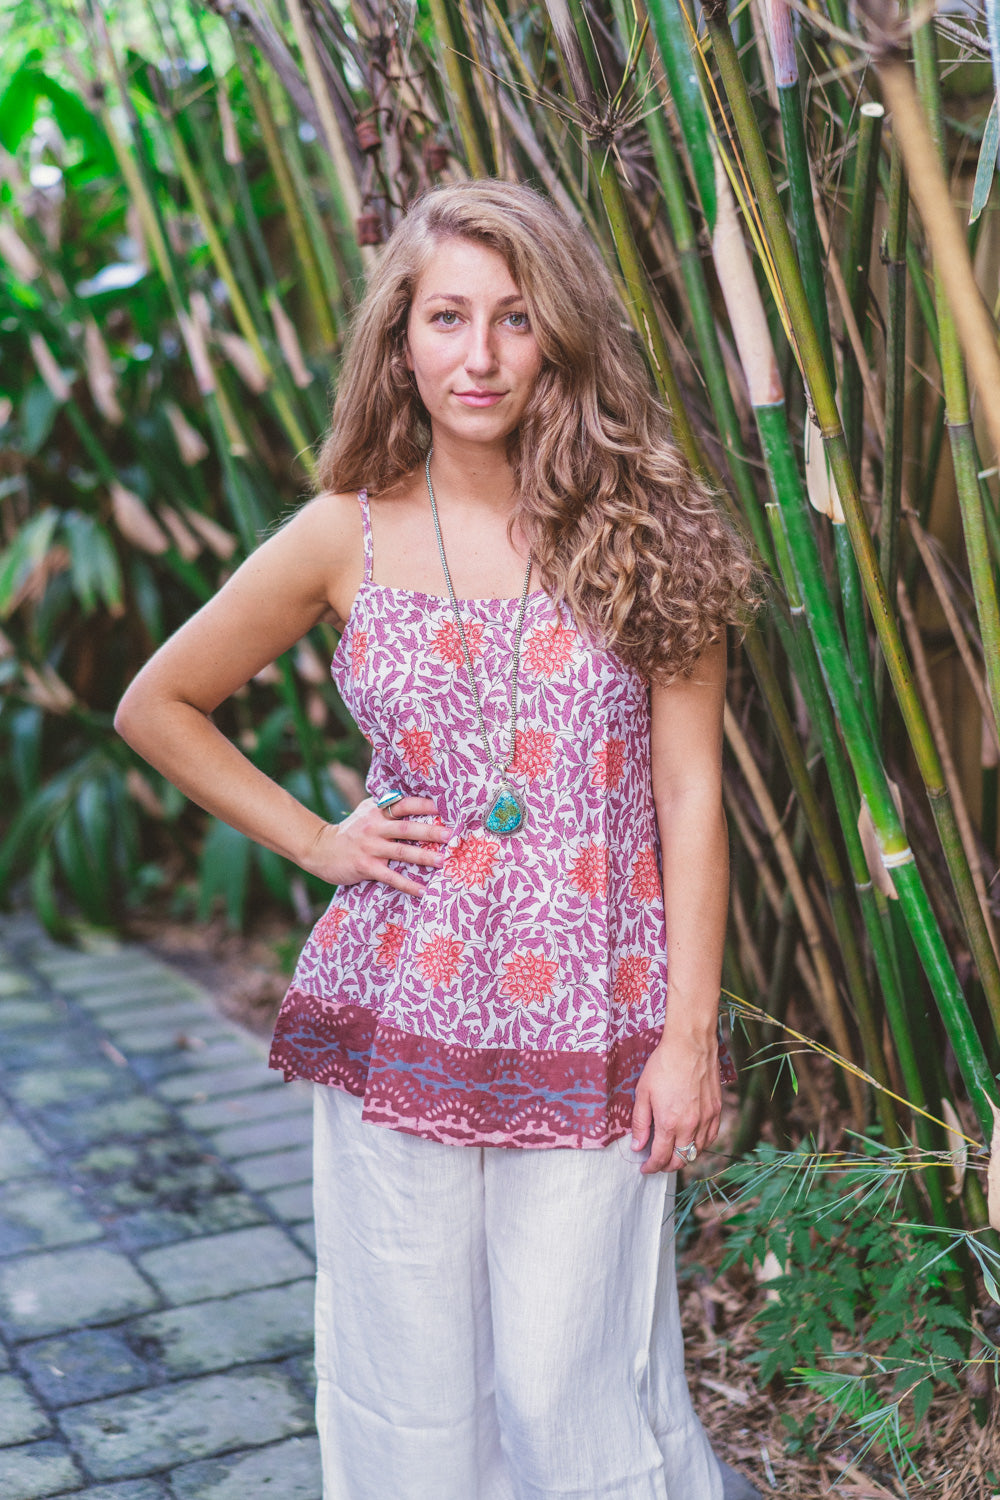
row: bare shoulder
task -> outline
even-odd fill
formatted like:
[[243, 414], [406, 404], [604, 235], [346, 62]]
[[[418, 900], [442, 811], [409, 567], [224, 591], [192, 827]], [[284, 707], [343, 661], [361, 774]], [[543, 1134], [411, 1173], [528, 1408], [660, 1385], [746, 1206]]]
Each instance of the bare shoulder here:
[[361, 511], [356, 492], [323, 492], [301, 506], [263, 541], [244, 567], [294, 578], [296, 588], [307, 592], [316, 600], [325, 602], [325, 617], [339, 628], [346, 619], [355, 593], [364, 573], [364, 543]]

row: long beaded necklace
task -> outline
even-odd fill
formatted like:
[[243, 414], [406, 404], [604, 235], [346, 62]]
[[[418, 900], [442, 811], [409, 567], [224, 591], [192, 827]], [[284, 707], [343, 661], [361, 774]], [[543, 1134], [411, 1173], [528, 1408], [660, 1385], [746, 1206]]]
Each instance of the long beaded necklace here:
[[514, 658], [511, 679], [509, 753], [501, 765], [494, 756], [487, 731], [480, 694], [473, 667], [473, 662], [446, 557], [443, 539], [430, 472], [431, 449], [425, 463], [425, 476], [439, 550], [450, 601], [460, 638], [466, 667], [473, 690], [482, 741], [490, 764], [500, 781], [500, 788], [490, 805], [482, 826], [493, 835], [508, 836], [518, 831], [526, 820], [526, 809], [522, 797], [511, 783], [507, 774], [515, 757], [519, 659], [532, 564], [529, 558], [520, 599], [515, 636]]

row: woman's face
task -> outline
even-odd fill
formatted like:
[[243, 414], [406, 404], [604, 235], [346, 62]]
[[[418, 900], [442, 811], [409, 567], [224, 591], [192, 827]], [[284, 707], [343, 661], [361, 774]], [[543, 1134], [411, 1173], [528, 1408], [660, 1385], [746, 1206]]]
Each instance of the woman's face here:
[[435, 443], [448, 436], [465, 443], [501, 446], [521, 420], [541, 365], [541, 357], [523, 299], [501, 254], [477, 242], [451, 238], [438, 243], [415, 284], [406, 330], [406, 360], [431, 421]]

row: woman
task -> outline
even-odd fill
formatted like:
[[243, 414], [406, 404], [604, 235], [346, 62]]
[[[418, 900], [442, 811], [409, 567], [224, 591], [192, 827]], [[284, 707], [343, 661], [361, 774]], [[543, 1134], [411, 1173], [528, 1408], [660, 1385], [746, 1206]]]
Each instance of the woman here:
[[[116, 723], [129, 742], [200, 805], [339, 889], [305, 946], [276, 1026], [271, 1064], [316, 1087], [317, 1400], [326, 1500], [612, 1500], [711, 1500], [756, 1492], [716, 1462], [691, 1407], [683, 1374], [670, 1234], [661, 1234], [676, 1170], [713, 1142], [721, 1114], [717, 1014], [727, 897], [727, 839], [720, 795], [726, 626], [747, 618], [756, 578], [744, 548], [674, 449], [607, 273], [586, 238], [531, 189], [482, 180], [435, 190], [417, 204], [392, 235], [357, 318], [319, 468], [321, 488], [156, 655], [126, 693]], [[341, 630], [333, 674], [373, 751], [367, 798], [342, 824], [329, 825], [254, 768], [210, 723], [215, 707], [323, 619]]]

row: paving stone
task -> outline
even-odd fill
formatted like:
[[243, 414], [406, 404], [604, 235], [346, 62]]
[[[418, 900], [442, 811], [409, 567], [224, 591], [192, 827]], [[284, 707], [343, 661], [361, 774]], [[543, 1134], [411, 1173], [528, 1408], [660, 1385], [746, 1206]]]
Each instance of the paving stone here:
[[[131, 1480], [88, 1488], [75, 1494], [75, 1500], [162, 1500], [166, 1493], [162, 1483], [154, 1479], [146, 1478], [138, 1480]], [[244, 1500], [253, 1500], [248, 1495]]]
[[311, 1119], [312, 1095], [308, 1085], [305, 1094], [295, 1085], [287, 1085], [281, 1091], [254, 1091], [181, 1106], [180, 1113], [185, 1122], [191, 1129], [199, 1131], [213, 1131], [234, 1124], [258, 1121], [290, 1115], [304, 1115]]
[[312, 1221], [313, 1215], [312, 1184], [304, 1183], [282, 1188], [266, 1195], [265, 1200], [277, 1218], [290, 1224]]
[[280, 1089], [286, 1087], [280, 1074], [258, 1063], [237, 1062], [229, 1067], [193, 1074], [184, 1073], [164, 1079], [158, 1086], [158, 1093], [164, 1098], [180, 1104], [187, 1103], [204, 1102], [232, 1094], [240, 1094], [248, 1090], [273, 1092], [276, 1087]]
[[99, 1238], [104, 1234], [103, 1228], [86, 1210], [79, 1196], [48, 1179], [25, 1179], [17, 1183], [0, 1186], [0, 1257], [29, 1250], [54, 1247]]
[[169, 1027], [184, 1030], [188, 1028], [197, 1030], [201, 1022], [218, 1024], [218, 1019], [211, 1010], [204, 997], [191, 998], [181, 995], [170, 997], [166, 996], [154, 1003], [141, 1002], [100, 1016], [100, 1025], [116, 1038], [139, 1027], [146, 1029]]
[[4, 1344], [0, 1343], [0, 1370], [5, 1370], [9, 1369], [11, 1365], [11, 1361], [9, 1352]]
[[312, 1181], [313, 1162], [311, 1146], [302, 1148], [274, 1152], [232, 1163], [231, 1171], [252, 1191], [263, 1191], [285, 1185]]
[[104, 1025], [123, 1011], [133, 1010], [137, 1016], [143, 1014], [147, 1007], [152, 1008], [169, 1002], [184, 1003], [197, 1002], [204, 1006], [211, 1006], [204, 992], [171, 976], [152, 976], [135, 982], [117, 982], [112, 985], [105, 984], [73, 993], [73, 999]]
[[85, 1481], [73, 1458], [63, 1444], [53, 1441], [43, 1441], [27, 1445], [0, 1450], [0, 1495], [5, 1500], [41, 1500], [46, 1497], [78, 1490]]
[[34, 988], [33, 981], [28, 975], [8, 967], [0, 961], [0, 997], [5, 997], [31, 992]]
[[311, 1346], [308, 1350], [283, 1360], [280, 1367], [288, 1373], [296, 1384], [305, 1391], [310, 1401], [315, 1402], [317, 1380], [314, 1350]]
[[228, 1038], [231, 1034], [231, 1027], [228, 1023], [208, 1017], [202, 1012], [200, 1018], [193, 1024], [180, 1023], [148, 1026], [136, 1024], [117, 1033], [115, 1039], [116, 1044], [126, 1057], [137, 1054], [183, 1052], [199, 1049], [201, 1043], [214, 1039]]
[[144, 1076], [153, 1081], [184, 1071], [214, 1070], [230, 1062], [245, 1063], [259, 1059], [261, 1054], [248, 1037], [231, 1029], [226, 1033], [205, 1041], [203, 1046], [193, 1046], [185, 1050], [150, 1055], [136, 1059], [137, 1072], [141, 1067]]
[[282, 1372], [252, 1368], [204, 1377], [70, 1409], [60, 1414], [60, 1424], [90, 1473], [99, 1479], [135, 1477], [175, 1465], [179, 1454], [205, 1459], [234, 1449], [264, 1445], [311, 1429], [311, 1407]]
[[306, 1257], [281, 1230], [271, 1226], [247, 1228], [149, 1251], [139, 1257], [139, 1265], [172, 1304], [178, 1305], [295, 1280], [311, 1274], [312, 1266]]
[[0, 1068], [11, 1073], [19, 1073], [31, 1069], [60, 1068], [104, 1060], [99, 1039], [89, 1028], [82, 1025], [63, 1024], [56, 1028], [49, 1028], [35, 1032], [21, 1033], [16, 1032], [5, 1038], [0, 1053]]
[[39, 1117], [41, 1128], [58, 1142], [70, 1148], [84, 1148], [92, 1144], [121, 1137], [157, 1135], [171, 1128], [173, 1121], [170, 1111], [157, 1100], [139, 1093], [121, 1099], [113, 1099], [76, 1107], [52, 1107]]
[[[172, 1135], [131, 1142], [116, 1142], [95, 1146], [74, 1164], [77, 1178], [88, 1185], [101, 1212], [115, 1215], [141, 1211], [203, 1216], [219, 1215], [228, 1223], [233, 1212], [241, 1219], [248, 1213], [260, 1217], [229, 1167], [191, 1138]], [[240, 1199], [243, 1206], [235, 1211], [228, 1206]]]
[[251, 1500], [263, 1500], [269, 1496], [280, 1496], [282, 1500], [321, 1500], [322, 1484], [318, 1439], [314, 1437], [293, 1438], [249, 1454], [243, 1453], [193, 1464], [174, 1470], [171, 1476], [171, 1487], [178, 1500]]
[[8, 1181], [37, 1173], [48, 1166], [46, 1156], [27, 1131], [9, 1117], [3, 1118], [0, 1112], [0, 1182]]
[[28, 1109], [39, 1109], [55, 1105], [78, 1103], [100, 1098], [135, 1093], [136, 1081], [128, 1070], [109, 1063], [96, 1064], [26, 1071], [11, 1078], [7, 1088], [12, 1097]]
[[316, 1247], [315, 1226], [311, 1220], [296, 1227], [292, 1230], [293, 1237], [315, 1262], [316, 1254]]
[[223, 1157], [236, 1158], [252, 1156], [309, 1143], [312, 1137], [312, 1117], [309, 1113], [282, 1117], [258, 1123], [231, 1127], [210, 1132], [215, 1147]]
[[29, 994], [24, 996], [0, 997], [0, 1029], [4, 1032], [64, 1024], [69, 1012], [65, 1002]]
[[118, 1394], [150, 1384], [152, 1377], [151, 1367], [129, 1346], [121, 1332], [109, 1329], [88, 1329], [22, 1346], [18, 1352], [19, 1361], [36, 1389], [50, 1406], [58, 1407]]
[[0, 1317], [17, 1338], [34, 1337], [85, 1325], [109, 1322], [133, 1313], [148, 1311], [158, 1303], [156, 1295], [125, 1257], [102, 1247], [85, 1246], [68, 1249], [40, 1252], [0, 1264]]
[[32, 1439], [50, 1435], [51, 1423], [45, 1412], [38, 1404], [22, 1381], [15, 1374], [0, 1375], [0, 1448], [22, 1443]]
[[236, 1365], [283, 1357], [294, 1351], [312, 1348], [315, 1285], [313, 1277], [289, 1284], [198, 1303], [137, 1319], [128, 1326], [128, 1336], [134, 1347], [149, 1359], [156, 1359], [171, 1377], [207, 1373]]
[[175, 977], [161, 966], [126, 951], [114, 953], [100, 958], [82, 957], [75, 961], [57, 962], [50, 960], [36, 960], [35, 967], [46, 976], [53, 987], [64, 993], [81, 994], [93, 991], [135, 989], [144, 982], [171, 980]]
[[268, 1216], [248, 1197], [237, 1193], [208, 1200], [191, 1213], [152, 1209], [111, 1219], [115, 1235], [122, 1248], [129, 1252], [145, 1250], [183, 1240], [265, 1223]]

